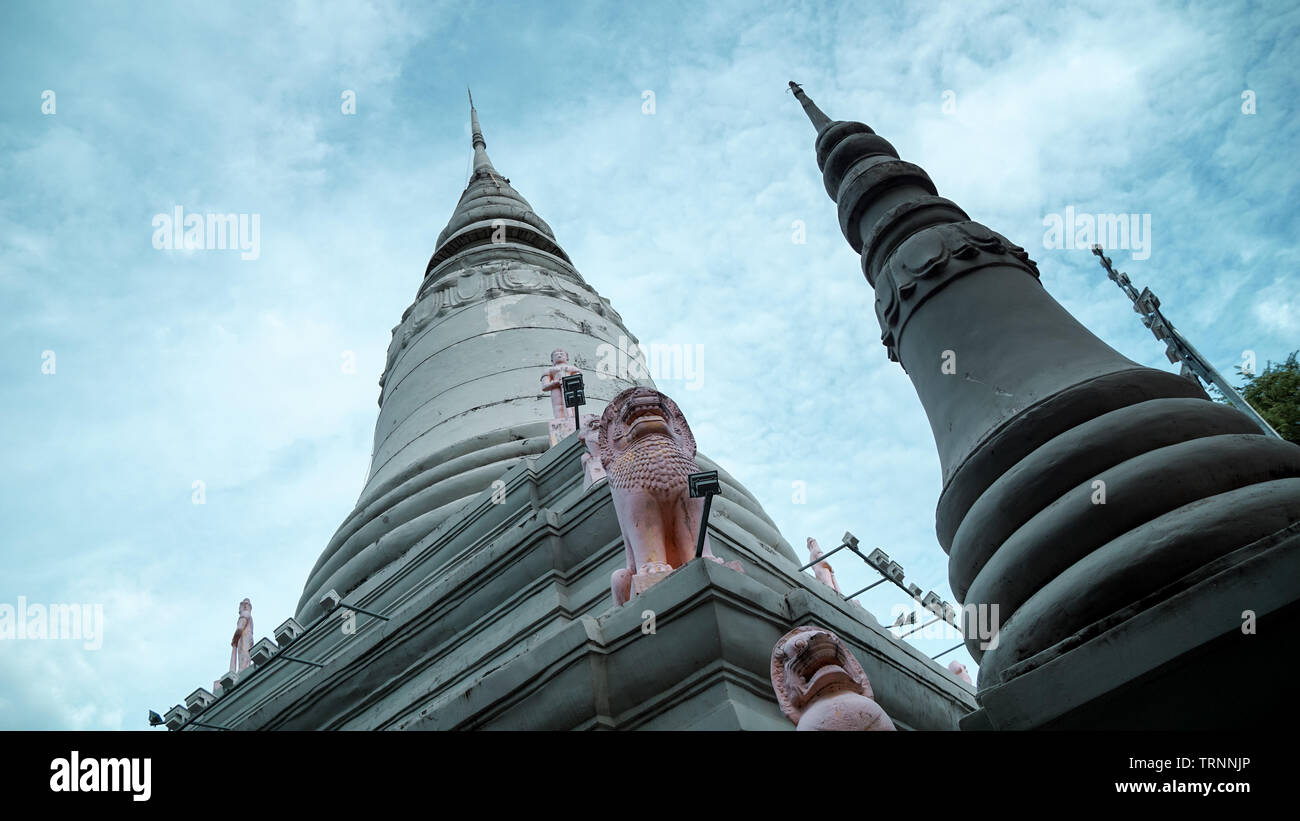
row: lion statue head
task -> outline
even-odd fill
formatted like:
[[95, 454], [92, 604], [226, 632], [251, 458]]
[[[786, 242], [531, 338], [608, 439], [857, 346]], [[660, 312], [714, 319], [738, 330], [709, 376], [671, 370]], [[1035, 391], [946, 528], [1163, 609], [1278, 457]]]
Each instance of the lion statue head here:
[[847, 691], [874, 698], [870, 684], [860, 664], [839, 638], [828, 629], [802, 625], [790, 631], [775, 644], [771, 661], [771, 680], [782, 712], [797, 725], [809, 703], [824, 695]]
[[675, 402], [663, 393], [648, 387], [633, 387], [620, 392], [605, 409], [600, 421], [598, 449], [603, 466], [608, 470], [625, 454], [647, 439], [654, 438], [659, 441], [661, 448], [669, 448], [687, 460], [693, 460], [696, 453], [696, 442], [684, 416]]

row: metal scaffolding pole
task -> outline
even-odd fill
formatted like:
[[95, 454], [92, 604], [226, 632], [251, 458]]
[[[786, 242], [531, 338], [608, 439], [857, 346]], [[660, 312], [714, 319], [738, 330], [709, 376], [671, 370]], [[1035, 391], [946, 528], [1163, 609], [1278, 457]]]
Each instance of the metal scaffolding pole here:
[[1134, 310], [1141, 315], [1143, 324], [1150, 329], [1157, 339], [1167, 343], [1166, 355], [1171, 362], [1183, 362], [1185, 376], [1189, 372], [1206, 385], [1212, 385], [1236, 408], [1247, 415], [1264, 433], [1279, 438], [1283, 438], [1268, 423], [1227, 381], [1209, 362], [1169, 321], [1160, 310], [1160, 300], [1145, 286], [1139, 294], [1125, 273], [1116, 271], [1112, 266], [1112, 260], [1104, 255], [1101, 245], [1094, 245], [1092, 249], [1111, 280], [1115, 282], [1134, 304]]

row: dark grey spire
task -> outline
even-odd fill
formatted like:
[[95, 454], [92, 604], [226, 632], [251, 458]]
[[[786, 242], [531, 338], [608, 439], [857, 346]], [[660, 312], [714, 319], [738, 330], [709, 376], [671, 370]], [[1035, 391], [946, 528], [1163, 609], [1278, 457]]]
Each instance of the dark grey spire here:
[[[1296, 588], [1282, 585], [1282, 550], [1300, 550], [1300, 447], [1264, 434], [1244, 413], [1212, 402], [1194, 381], [1128, 360], [1090, 332], [1049, 295], [1027, 250], [970, 218], [954, 203], [940, 196], [929, 176], [863, 123], [828, 119], [793, 82], [790, 86], [818, 131], [814, 144], [826, 191], [836, 202], [841, 230], [861, 259], [888, 354], [903, 365], [929, 418], [943, 473], [935, 530], [948, 559], [951, 589], [965, 607], [997, 614], [996, 642], [967, 634], [967, 647], [980, 663], [979, 694], [985, 715], [970, 725], [999, 728], [1158, 727], [1218, 726], [1188, 712], [1207, 698], [1196, 682], [1227, 665], [1269, 678], [1275, 655], [1261, 644], [1232, 644], [1242, 634], [1228, 601], [1271, 599], [1295, 613]], [[1254, 705], [1226, 708], [1214, 722], [1237, 727], [1231, 716], [1276, 715], [1289, 702], [1279, 689], [1264, 711]], [[1065, 688], [1065, 681], [1091, 681], [1090, 687]]]
[[815, 128], [820, 132], [832, 123], [829, 117], [820, 110], [815, 103], [811, 100], [797, 83], [790, 81], [789, 85], [794, 95], [798, 99]]

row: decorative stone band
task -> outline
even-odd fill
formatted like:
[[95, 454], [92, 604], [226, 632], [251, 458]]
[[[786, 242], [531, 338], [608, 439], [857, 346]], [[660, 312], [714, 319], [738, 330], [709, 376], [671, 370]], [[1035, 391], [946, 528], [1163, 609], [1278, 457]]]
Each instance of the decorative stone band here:
[[[1037, 281], [1038, 268], [1025, 251], [979, 223], [965, 221], [946, 225], [935, 225], [910, 234], [889, 254], [874, 281], [876, 297], [875, 307], [882, 330], [882, 339], [891, 360], [898, 361], [898, 344], [909, 317], [931, 296], [957, 277], [976, 272], [993, 264], [1021, 268]], [[902, 221], [905, 215], [921, 210], [908, 203], [891, 209], [877, 225]], [[877, 249], [886, 244], [882, 242], [870, 246], [862, 254], [864, 269], [870, 270], [869, 257], [882, 258]]]
[[[530, 227], [535, 230], [530, 233], [533, 238], [546, 244], [554, 244], [554, 234], [550, 226], [535, 213], [527, 201], [503, 178], [492, 172], [477, 171], [462, 194], [451, 218], [436, 240], [434, 258], [454, 253], [455, 249], [446, 248], [453, 238], [460, 235], [467, 228], [476, 224], [491, 224], [498, 220]], [[431, 263], [430, 268], [437, 264]]]
[[473, 304], [513, 294], [536, 294], [560, 298], [616, 323], [634, 345], [637, 339], [623, 327], [621, 317], [606, 300], [581, 282], [535, 263], [514, 260], [484, 259], [443, 277], [434, 285], [423, 290], [404, 315], [401, 323], [394, 329], [389, 348], [384, 372], [379, 381], [381, 389], [379, 404], [383, 406], [384, 388], [397, 360], [410, 343], [448, 314]]
[[[471, 246], [466, 248], [427, 272], [417, 293], [417, 301], [431, 290], [441, 287], [444, 281], [478, 265], [492, 263], [502, 266], [521, 264], [540, 268], [570, 281], [580, 287], [591, 290], [590, 286], [567, 258], [532, 246], [508, 240]], [[414, 309], [411, 305], [406, 314]]]
[[560, 297], [601, 316], [616, 316], [608, 302], [584, 286], [558, 273], [535, 264], [511, 261], [507, 262], [484, 262], [472, 265], [444, 278], [422, 294], [409, 317], [413, 334], [428, 323], [455, 309], [503, 295], [536, 293]]
[[551, 238], [523, 220], [527, 216], [532, 216], [529, 212], [518, 219], [495, 217], [489, 221], [475, 223], [462, 228], [443, 242], [432, 256], [426, 268], [426, 276], [444, 262], [468, 248], [485, 244], [499, 244], [509, 242], [530, 246], [554, 255], [568, 262], [569, 258], [566, 252]]
[[881, 338], [891, 361], [899, 361], [898, 344], [909, 317], [926, 299], [958, 277], [998, 263], [1021, 269], [1037, 280], [1039, 269], [1023, 248], [969, 218], [956, 204], [937, 195], [936, 187], [922, 168], [900, 159], [894, 147], [861, 122], [833, 122], [819, 134], [816, 147], [827, 193], [837, 202], [841, 230], [851, 246], [862, 255], [863, 273], [876, 292], [876, 311], [882, 330]]

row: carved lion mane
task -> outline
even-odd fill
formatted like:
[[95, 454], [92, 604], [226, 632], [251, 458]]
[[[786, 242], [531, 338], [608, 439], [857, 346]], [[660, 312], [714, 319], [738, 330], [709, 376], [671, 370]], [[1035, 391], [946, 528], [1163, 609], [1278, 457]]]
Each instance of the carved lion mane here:
[[[774, 645], [770, 668], [771, 680], [781, 711], [797, 725], [807, 705], [818, 696], [819, 690], [810, 688], [818, 671], [828, 667], [838, 667], [857, 685], [850, 688], [870, 699], [875, 697], [864, 671], [855, 657], [835, 634], [829, 630], [805, 625], [792, 629]], [[834, 646], [833, 655], [809, 647], [817, 636], [827, 636]], [[830, 644], [822, 638], [819, 643], [826, 649]]]
[[623, 441], [629, 425], [622, 419], [625, 406], [634, 401], [649, 403], [655, 398], [667, 417], [673, 432], [688, 457], [693, 459], [696, 453], [696, 442], [683, 414], [677, 404], [670, 397], [651, 388], [638, 386], [621, 391], [605, 409], [599, 423], [600, 436], [598, 442], [598, 449], [603, 463], [607, 468], [630, 443]]
[[612, 488], [643, 488], [657, 496], [674, 494], [686, 488], [688, 475], [699, 470], [695, 462], [696, 442], [678, 405], [669, 397], [649, 387], [633, 387], [618, 394], [605, 409], [600, 422], [600, 432], [597, 447], [601, 462]]

